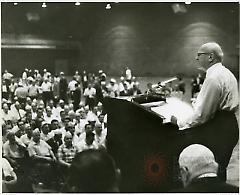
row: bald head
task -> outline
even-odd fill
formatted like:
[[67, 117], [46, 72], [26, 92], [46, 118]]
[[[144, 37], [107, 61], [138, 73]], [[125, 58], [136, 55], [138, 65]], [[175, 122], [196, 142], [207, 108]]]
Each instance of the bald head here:
[[214, 58], [216, 61], [217, 62], [222, 62], [223, 58], [223, 54], [224, 55], [222, 50], [219, 44], [218, 44], [214, 42], [209, 42], [204, 44], [199, 48], [198, 54], [199, 53], [210, 53], [214, 54]]
[[211, 150], [204, 146], [199, 144], [192, 144], [184, 149], [181, 153], [179, 157], [179, 165], [181, 170], [183, 170], [186, 177], [187, 181], [184, 181], [188, 184], [189, 183], [195, 178], [207, 173], [212, 173], [217, 174], [218, 166], [218, 165], [215, 160], [214, 155]]

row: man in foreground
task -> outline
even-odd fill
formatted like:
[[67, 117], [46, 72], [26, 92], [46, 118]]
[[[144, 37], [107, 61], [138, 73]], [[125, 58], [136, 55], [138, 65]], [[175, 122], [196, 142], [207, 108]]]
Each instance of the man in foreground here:
[[197, 193], [204, 192], [213, 192], [215, 193], [220, 192], [225, 193], [227, 192], [236, 193], [239, 191], [238, 187], [227, 184], [221, 180], [217, 177], [218, 165], [212, 152], [206, 147], [202, 145], [198, 144], [192, 144], [184, 149], [181, 153], [178, 160], [180, 168], [180, 175], [184, 188], [182, 189], [171, 191], [174, 192], [199, 192]]

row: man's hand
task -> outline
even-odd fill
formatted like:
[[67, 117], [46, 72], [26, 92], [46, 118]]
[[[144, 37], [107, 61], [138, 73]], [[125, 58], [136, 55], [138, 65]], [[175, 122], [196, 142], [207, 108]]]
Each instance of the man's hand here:
[[171, 116], [171, 123], [172, 123], [176, 125], [177, 125], [177, 118], [175, 116]]

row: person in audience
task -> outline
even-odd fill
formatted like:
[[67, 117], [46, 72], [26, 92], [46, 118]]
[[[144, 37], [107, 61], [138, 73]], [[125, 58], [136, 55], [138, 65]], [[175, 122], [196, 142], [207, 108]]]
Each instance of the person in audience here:
[[72, 161], [74, 158], [76, 154], [77, 150], [75, 146], [73, 144], [73, 138], [71, 133], [69, 132], [68, 131], [65, 135], [64, 140], [64, 144], [61, 145], [58, 150], [57, 154], [58, 160], [60, 164], [61, 165], [66, 168], [69, 168], [71, 165]]
[[54, 136], [47, 141], [47, 142], [49, 145], [50, 146], [51, 146], [53, 152], [56, 157], [59, 146], [61, 146], [63, 144], [62, 137], [62, 132], [58, 129], [59, 130], [54, 130]]
[[76, 81], [80, 84], [81, 84], [81, 74], [80, 76], [79, 71], [75, 71], [74, 77]]
[[46, 106], [48, 101], [52, 98], [51, 97], [52, 86], [48, 79], [49, 78], [44, 78], [44, 81], [41, 86], [42, 90], [42, 98], [44, 102], [45, 107]]
[[135, 82], [134, 81], [133, 86], [129, 91], [129, 95], [133, 95], [134, 96], [138, 95], [142, 93], [140, 89], [139, 88], [139, 82]]
[[84, 70], [81, 78], [82, 78], [83, 91], [87, 88], [88, 84], [88, 77], [86, 71]]
[[50, 139], [54, 137], [54, 133], [55, 132], [51, 131], [50, 126], [51, 125], [47, 123], [43, 123], [41, 129], [41, 133], [40, 138], [46, 142]]
[[103, 101], [103, 95], [101, 86], [100, 79], [97, 77], [94, 82], [93, 88], [94, 87], [96, 90], [96, 104], [98, 104], [98, 103]]
[[67, 89], [68, 87], [67, 80], [64, 75], [64, 72], [61, 72], [60, 74], [59, 89], [59, 98], [63, 100], [64, 100], [65, 103], [67, 103]]
[[43, 120], [44, 122], [43, 108], [42, 107], [38, 107], [37, 110], [37, 115], [35, 119], [33, 120], [35, 120], [35, 124], [36, 128], [39, 128], [40, 129], [42, 125]]
[[67, 180], [67, 184], [66, 191], [71, 192], [78, 193], [82, 192], [83, 193], [93, 192], [91, 193], [112, 192], [119, 192], [119, 186], [120, 170], [116, 166], [115, 162], [111, 156], [107, 153], [105, 151], [90, 149], [77, 154], [74, 159], [70, 167], [69, 172], [69, 176]]
[[68, 115], [70, 119], [71, 122], [75, 123], [76, 121], [76, 115], [74, 111], [72, 110], [71, 109], [68, 113]]
[[192, 144], [184, 149], [181, 153], [178, 160], [180, 169], [180, 175], [184, 188], [182, 189], [174, 190], [171, 192], [206, 193], [235, 193], [239, 192], [238, 187], [228, 184], [220, 180], [217, 176], [218, 168], [218, 164], [215, 160], [214, 155], [210, 149], [202, 145], [198, 144]]
[[51, 148], [44, 140], [40, 139], [40, 133], [39, 129], [35, 129], [33, 132], [33, 136], [31, 141], [28, 146], [28, 152], [33, 161], [33, 165], [34, 167], [33, 172], [35, 180], [34, 182], [36, 182], [45, 183], [46, 185], [51, 184], [55, 176], [54, 173], [54, 167], [56, 160], [56, 158]]
[[[19, 138], [16, 137], [14, 132], [8, 132], [7, 137], [8, 141], [6, 141], [3, 145], [3, 157], [5, 157], [15, 169], [21, 169], [24, 165], [25, 161], [25, 156], [26, 146], [21, 142]], [[20, 171], [22, 170], [18, 170]]]
[[2, 76], [3, 80], [5, 81], [7, 86], [9, 86], [14, 75], [11, 73], [7, 71], [9, 70], [5, 70]]
[[7, 123], [7, 121], [11, 121], [10, 122], [14, 120], [12, 119], [14, 119], [12, 114], [10, 110], [9, 111], [9, 107], [7, 103], [3, 103], [5, 104], [2, 104], [1, 117], [4, 122]]
[[54, 119], [59, 119], [60, 118], [60, 114], [58, 110], [54, 105], [54, 101], [53, 100], [49, 100], [48, 104], [48, 108], [49, 106], [52, 112], [52, 115]]
[[50, 128], [55, 134], [55, 131], [59, 131], [60, 130], [59, 121], [56, 119], [54, 119], [51, 121]]
[[14, 99], [14, 95], [15, 91], [18, 86], [17, 81], [16, 83], [14, 79], [11, 79], [11, 82], [9, 86], [10, 94], [10, 98], [12, 102]]
[[25, 128], [24, 126], [25, 132], [25, 134], [20, 137], [21, 142], [22, 142], [27, 148], [32, 138], [32, 129], [29, 123], [24, 124]]
[[91, 83], [88, 83], [88, 87], [84, 90], [84, 94], [83, 94], [85, 98], [85, 104], [88, 105], [90, 110], [92, 110], [95, 104], [95, 100], [96, 90], [97, 89], [93, 88]]
[[76, 83], [75, 85], [75, 89], [72, 96], [74, 108], [74, 112], [75, 111], [80, 108], [79, 107], [79, 106], [81, 99], [81, 89], [79, 83]]
[[4, 79], [2, 79], [2, 98], [6, 98], [4, 99], [8, 100], [10, 96], [10, 91], [9, 87]]
[[71, 81], [68, 83], [69, 95], [69, 96], [72, 101], [74, 96], [73, 96], [75, 89], [76, 91], [76, 86], [77, 82], [75, 78], [74, 76]]
[[98, 149], [99, 147], [97, 143], [94, 139], [95, 139], [95, 135], [92, 130], [92, 128], [91, 126], [91, 130], [86, 130], [85, 135], [85, 139], [82, 141], [78, 142], [77, 146], [76, 144], [77, 150], [77, 152], [81, 152], [88, 149]]
[[13, 120], [17, 121], [22, 119], [23, 118], [24, 118], [26, 112], [22, 109], [21, 104], [17, 101], [16, 101], [11, 108], [11, 112], [13, 116]]
[[178, 82], [176, 87], [176, 91], [179, 91], [183, 93], [181, 94], [185, 94], [185, 87], [186, 85], [184, 81], [183, 80], [182, 76], [178, 76]]
[[25, 134], [25, 126], [24, 119], [23, 119], [17, 123], [17, 127], [16, 125], [15, 128], [12, 129], [15, 134], [15, 136], [19, 138], [23, 135]]
[[45, 122], [50, 124], [53, 119], [55, 119], [55, 118], [52, 113], [52, 110], [48, 105], [45, 110], [47, 111], [44, 113], [44, 120]]
[[108, 92], [110, 97], [115, 97], [119, 96], [119, 94], [118, 87], [119, 89], [117, 82], [116, 84], [116, 80], [112, 78], [111, 77], [110, 82], [107, 86]]
[[14, 95], [17, 97], [18, 97], [18, 102], [19, 100], [20, 104], [25, 106], [26, 98], [28, 95], [28, 87], [23, 85], [23, 84], [24, 83], [20, 82], [19, 81], [18, 86], [15, 91]]
[[106, 148], [106, 137], [107, 133], [105, 129], [104, 131], [102, 128], [102, 126], [99, 122], [98, 125], [97, 123], [94, 129], [95, 133], [94, 141], [97, 143], [98, 147], [99, 148]]
[[31, 82], [30, 83], [28, 87], [28, 95], [32, 100], [37, 98], [39, 93], [39, 86], [36, 85], [36, 81], [33, 79], [29, 81]]
[[14, 170], [6, 158], [2, 158], [2, 162], [1, 160], [2, 166], [2, 192], [5, 193], [11, 192], [15, 191], [13, 189], [15, 186], [17, 182], [17, 176], [15, 172], [14, 171]]
[[69, 132], [71, 133], [72, 137], [72, 142], [75, 147], [79, 142], [79, 138], [75, 132], [75, 124], [74, 123], [70, 121], [66, 127], [65, 125], [66, 133]]

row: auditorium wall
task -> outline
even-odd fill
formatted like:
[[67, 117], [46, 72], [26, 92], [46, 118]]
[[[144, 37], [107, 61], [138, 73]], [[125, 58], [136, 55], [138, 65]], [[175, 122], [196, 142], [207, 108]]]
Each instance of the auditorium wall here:
[[[136, 76], [172, 76], [178, 73], [184, 73], [187, 77], [196, 73], [196, 66], [195, 55], [199, 46], [203, 43], [210, 41], [216, 41], [222, 46], [225, 54], [224, 62], [237, 76], [239, 71], [239, 5], [215, 3], [210, 4], [193, 3], [190, 5], [186, 5], [187, 13], [174, 13], [170, 4], [159, 4], [155, 6], [149, 6], [145, 2], [145, 6], [125, 7], [121, 5], [121, 9], [114, 5], [111, 10], [104, 10], [94, 15], [96, 22], [88, 25], [93, 25], [93, 31], [82, 37], [73, 37], [73, 41], [80, 42], [82, 47], [70, 49], [63, 48], [59, 49], [2, 49], [2, 71], [6, 68], [11, 72], [19, 74], [19, 66], [22, 70], [25, 67], [41, 69], [46, 67], [51, 71], [56, 71], [56, 66], [65, 70], [67, 74], [72, 74], [75, 69], [91, 71], [102, 69], [109, 75], [117, 76], [121, 74], [126, 66], [130, 67]], [[84, 27], [78, 27], [75, 23], [74, 30], [76, 35], [80, 33]]]
[[120, 14], [113, 11], [109, 14], [109, 18], [102, 24], [97, 26], [95, 35], [91, 39], [91, 41], [83, 42], [85, 61], [88, 61], [92, 71], [96, 65], [99, 69], [101, 67], [111, 75], [118, 75], [126, 66], [130, 67], [135, 75], [148, 76], [170, 76], [179, 73], [185, 73], [188, 77], [196, 72], [196, 62], [195, 57], [198, 47], [202, 44], [209, 41], [216, 41], [222, 46], [225, 54], [224, 63], [238, 76], [239, 40], [238, 21], [238, 4], [236, 4], [235, 12], [227, 11], [227, 7], [213, 5], [208, 7], [199, 5], [198, 9], [193, 2], [189, 7], [188, 12], [184, 14], [175, 14], [170, 10], [165, 11], [161, 9], [157, 12], [157, 8], [150, 11], [147, 9], [133, 11], [127, 9]]

